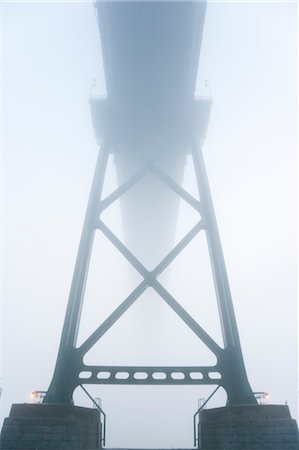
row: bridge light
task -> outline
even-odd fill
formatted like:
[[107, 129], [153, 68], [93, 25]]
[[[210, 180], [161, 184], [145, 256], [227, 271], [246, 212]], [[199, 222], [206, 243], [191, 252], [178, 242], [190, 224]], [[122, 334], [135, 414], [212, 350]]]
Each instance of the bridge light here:
[[270, 396], [268, 392], [265, 392], [264, 395], [265, 402], [266, 400], [268, 402], [270, 398]]
[[32, 394], [29, 396], [33, 399], [37, 398], [37, 393], [38, 392], [34, 391], [30, 393]]
[[32, 391], [30, 396], [32, 400], [36, 403], [42, 403], [42, 401], [46, 394], [46, 391]]
[[268, 403], [270, 396], [268, 392], [253, 392], [253, 393], [259, 404], [261, 404]]

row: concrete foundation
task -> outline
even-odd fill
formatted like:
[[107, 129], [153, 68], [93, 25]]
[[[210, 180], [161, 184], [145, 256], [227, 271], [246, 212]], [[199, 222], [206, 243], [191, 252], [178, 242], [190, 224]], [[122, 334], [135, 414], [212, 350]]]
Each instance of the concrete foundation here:
[[269, 450], [299, 450], [298, 437], [298, 428], [295, 420], [291, 418], [288, 406], [284, 405], [245, 405], [241, 406], [229, 406], [207, 410], [203, 410], [200, 415], [199, 430], [199, 448], [206, 450]]
[[14, 404], [11, 409], [9, 417], [5, 419], [1, 433], [0, 444], [1, 450], [94, 450], [100, 448], [100, 418], [98, 410], [69, 405], [51, 404]]

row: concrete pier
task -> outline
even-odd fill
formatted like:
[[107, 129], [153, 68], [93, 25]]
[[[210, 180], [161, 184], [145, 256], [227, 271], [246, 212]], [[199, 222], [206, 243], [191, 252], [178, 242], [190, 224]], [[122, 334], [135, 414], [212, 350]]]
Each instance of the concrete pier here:
[[[0, 446], [1, 450], [94, 450], [102, 448], [100, 415], [98, 410], [69, 405], [51, 404], [13, 404], [11, 410], [10, 415], [5, 421], [2, 429]], [[292, 419], [287, 405], [242, 405], [240, 406], [229, 406], [201, 411], [198, 429], [198, 448], [203, 450], [299, 450], [297, 421]]]
[[240, 405], [204, 410], [200, 414], [200, 419], [198, 427], [199, 437], [199, 447], [203, 450], [299, 450], [298, 435], [298, 428], [295, 420], [291, 418], [290, 412], [287, 405]]
[[1, 435], [0, 446], [1, 450], [95, 450], [100, 448], [100, 416], [98, 410], [70, 405], [50, 404], [14, 404], [11, 409], [9, 417], [5, 419]]

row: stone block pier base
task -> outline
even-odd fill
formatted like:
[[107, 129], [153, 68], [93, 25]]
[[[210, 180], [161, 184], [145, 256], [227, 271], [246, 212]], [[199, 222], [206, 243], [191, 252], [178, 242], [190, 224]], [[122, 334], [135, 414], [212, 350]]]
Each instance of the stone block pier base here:
[[291, 416], [287, 405], [244, 405], [240, 406], [226, 406], [226, 407], [204, 410], [200, 414], [199, 431], [199, 449], [208, 450], [299, 450], [298, 437], [298, 430], [296, 422]]
[[70, 405], [50, 404], [14, 404], [11, 409], [10, 416], [5, 419], [1, 433], [0, 444], [1, 450], [95, 450], [100, 448], [100, 418], [98, 410]]

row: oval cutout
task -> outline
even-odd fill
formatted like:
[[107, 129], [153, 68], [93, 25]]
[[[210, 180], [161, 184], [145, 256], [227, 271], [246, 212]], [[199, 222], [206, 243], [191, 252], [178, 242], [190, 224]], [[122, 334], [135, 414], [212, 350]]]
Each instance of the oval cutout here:
[[218, 372], [209, 372], [209, 378], [212, 379], [221, 379], [221, 374]]
[[171, 378], [175, 380], [180, 380], [185, 379], [185, 374], [182, 372], [175, 372], [171, 373]]
[[97, 374], [97, 378], [100, 379], [109, 379], [111, 375], [111, 373], [109, 372], [100, 372]]
[[129, 373], [127, 372], [118, 372], [115, 374], [115, 378], [118, 379], [122, 379], [124, 380], [129, 378]]
[[91, 378], [92, 374], [92, 372], [90, 371], [82, 371], [81, 373], [80, 371], [79, 378], [82, 379], [87, 379]]
[[134, 378], [137, 380], [144, 380], [148, 378], [148, 374], [145, 372], [138, 372], [134, 373]]
[[198, 380], [203, 379], [203, 374], [200, 372], [192, 372], [189, 374], [191, 379]]
[[152, 374], [152, 378], [156, 380], [163, 380], [167, 378], [167, 376], [165, 372], [155, 372]]

